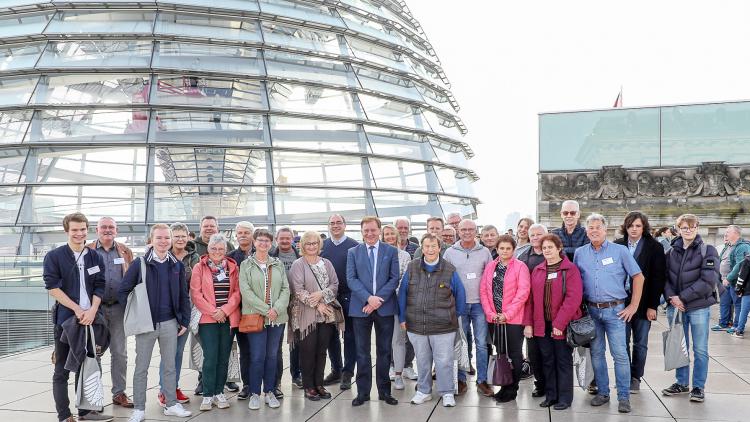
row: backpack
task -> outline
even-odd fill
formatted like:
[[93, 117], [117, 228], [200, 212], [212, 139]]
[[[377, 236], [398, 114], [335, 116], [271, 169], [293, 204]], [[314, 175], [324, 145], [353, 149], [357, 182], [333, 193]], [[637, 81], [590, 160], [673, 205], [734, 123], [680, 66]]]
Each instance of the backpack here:
[[[714, 286], [714, 291], [713, 293], [718, 304], [721, 294], [726, 290], [721, 282], [722, 277], [720, 273], [719, 266], [713, 261], [706, 263], [707, 245], [704, 241], [701, 245], [700, 250], [702, 261], [701, 267], [705, 263], [708, 266], [714, 267], [714, 270], [717, 274], [719, 280]], [[666, 253], [668, 260], [670, 256], [673, 248]]]
[[735, 289], [738, 295], [744, 295], [745, 291], [748, 287], [745, 282], [750, 278], [750, 255], [748, 255], [741, 264], [736, 284]]

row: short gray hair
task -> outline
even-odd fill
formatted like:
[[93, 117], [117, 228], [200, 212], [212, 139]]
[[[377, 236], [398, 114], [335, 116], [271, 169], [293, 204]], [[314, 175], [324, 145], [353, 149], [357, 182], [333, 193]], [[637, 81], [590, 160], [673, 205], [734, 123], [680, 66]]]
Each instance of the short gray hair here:
[[730, 230], [730, 229], [734, 231], [739, 235], [743, 234], [742, 233], [742, 229], [740, 226], [736, 225], [729, 225], [728, 227], [727, 225], [726, 231]]
[[226, 248], [227, 244], [227, 240], [226, 237], [222, 234], [221, 233], [217, 233], [217, 234], [212, 235], [209, 240], [207, 246], [209, 247], [216, 244], [223, 243]]
[[601, 222], [604, 227], [607, 227], [607, 223], [606, 218], [602, 215], [598, 213], [591, 213], [586, 219], [586, 225], [588, 226], [591, 222], [596, 221], [597, 221]]
[[572, 200], [565, 200], [561, 205], [561, 209], [565, 207], [567, 205], [571, 205], [575, 206], [576, 210], [576, 211], [580, 211], [580, 203], [579, 205], [578, 201]]
[[276, 237], [277, 239], [279, 235], [284, 232], [290, 233], [292, 237], [294, 237], [294, 233], [291, 228], [287, 227], [288, 226], [283, 226], [278, 229], [276, 233]]
[[548, 230], [546, 226], [542, 224], [538, 223], [535, 223], [530, 226], [528, 230], [530, 233], [532, 230], [541, 229], [544, 235], [548, 233]]
[[393, 224], [394, 226], [398, 224], [399, 221], [405, 221], [409, 227], [410, 229], [411, 227], [410, 221], [408, 218], [404, 217], [400, 217], [395, 219]]
[[482, 234], [487, 232], [491, 230], [495, 230], [499, 235], [499, 232], [496, 226], [489, 224], [483, 226], [480, 232]]
[[189, 229], [186, 224], [179, 222], [174, 222], [169, 228], [173, 231], [183, 231], [187, 233], [190, 233]]
[[236, 223], [235, 228], [243, 228], [247, 229], [252, 232], [254, 232], [255, 228], [253, 224], [251, 222], [245, 221], [240, 221]]
[[460, 219], [461, 217], [460, 213], [456, 212], [452, 212], [454, 213], [450, 213], [446, 216], [446, 220], [449, 219], [454, 216], [458, 216]]

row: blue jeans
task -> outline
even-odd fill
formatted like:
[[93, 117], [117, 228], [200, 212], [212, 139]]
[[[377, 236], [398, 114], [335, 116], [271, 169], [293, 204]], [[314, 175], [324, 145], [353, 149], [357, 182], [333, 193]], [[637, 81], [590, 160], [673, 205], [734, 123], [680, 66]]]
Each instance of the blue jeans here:
[[[719, 325], [726, 327], [728, 326], [730, 321], [733, 321], [733, 326], [737, 326], [740, 303], [733, 287], [729, 286], [725, 290], [720, 297], [720, 314]], [[734, 315], [732, 319], [733, 312], [732, 311], [734, 307]]]
[[[182, 336], [178, 336], [177, 341], [177, 347], [175, 359], [176, 377], [176, 381], [175, 385], [179, 388], [179, 381], [183, 357], [183, 352], [187, 341], [190, 334], [188, 330]], [[160, 361], [159, 372], [159, 379], [160, 391], [164, 390], [163, 389], [163, 381], [164, 365]]]
[[248, 334], [250, 346], [250, 394], [261, 394], [261, 383], [263, 388], [263, 392], [272, 392], [276, 387], [276, 377], [277, 355], [281, 337], [283, 337], [285, 324], [275, 326], [267, 325], [261, 332]]
[[737, 305], [738, 305], [735, 309], [735, 321], [734, 323], [737, 331], [744, 333], [745, 327], [748, 317], [750, 313], [750, 295], [745, 295], [738, 298]]
[[[708, 340], [710, 328], [709, 324], [710, 318], [710, 307], [707, 307], [686, 312], [681, 315], [687, 349], [690, 348], [691, 336], [693, 345], [693, 380], [692, 387], [696, 388], [704, 389], [708, 371], [709, 356], [708, 355]], [[689, 365], [676, 369], [676, 375], [677, 383], [682, 385], [689, 386], [690, 364]], [[668, 319], [671, 323], [675, 310], [671, 305], [667, 309]]]
[[626, 322], [618, 317], [618, 313], [624, 309], [625, 305], [621, 304], [614, 307], [599, 309], [588, 305], [588, 310], [594, 322], [596, 330], [596, 337], [591, 344], [592, 363], [599, 395], [609, 396], [609, 378], [605, 354], [606, 350], [605, 336], [610, 348], [610, 352], [614, 361], [617, 392], [618, 400], [629, 400], [630, 392], [630, 365], [627, 348], [626, 337]]
[[[485, 382], [487, 378], [488, 352], [486, 343], [488, 327], [483, 309], [480, 303], [466, 304], [466, 308], [468, 315], [462, 316], [463, 329], [467, 336], [473, 325], [473, 333], [476, 359], [477, 383]], [[465, 371], [458, 371], [458, 380], [466, 383], [467, 375]]]
[[[626, 334], [626, 341], [628, 354], [630, 358], [631, 378], [638, 379], [643, 378], [648, 348], [648, 338], [651, 325], [651, 321], [634, 317], [627, 325]], [[631, 349], [631, 333], [632, 335], [632, 352]]]

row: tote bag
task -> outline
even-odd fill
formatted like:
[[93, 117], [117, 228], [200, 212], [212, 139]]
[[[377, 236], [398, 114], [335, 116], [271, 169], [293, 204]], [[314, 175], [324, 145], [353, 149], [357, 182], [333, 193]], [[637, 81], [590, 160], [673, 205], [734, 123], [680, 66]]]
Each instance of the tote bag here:
[[140, 257], [141, 273], [141, 280], [129, 294], [125, 309], [124, 322], [124, 330], [127, 337], [154, 331], [154, 328], [151, 313], [146, 284], [146, 269], [145, 258]]
[[669, 329], [662, 332], [663, 340], [665, 372], [689, 365], [690, 360], [685, 338], [683, 325], [678, 317], [681, 311], [675, 310]]
[[505, 353], [499, 353], [490, 357], [490, 363], [492, 366], [492, 372], [490, 372], [488, 367], [488, 381], [491, 385], [500, 386], [505, 386], [513, 384], [513, 365], [508, 353], [507, 328], [505, 324], [493, 324], [495, 327], [495, 338], [497, 339], [499, 329], [503, 332], [505, 348]]
[[93, 328], [90, 324], [86, 329], [86, 337], [85, 342], [86, 352], [86, 356], [79, 371], [78, 381], [76, 387], [76, 408], [83, 410], [102, 411], [104, 404], [104, 396], [101, 370], [95, 354], [96, 345]]

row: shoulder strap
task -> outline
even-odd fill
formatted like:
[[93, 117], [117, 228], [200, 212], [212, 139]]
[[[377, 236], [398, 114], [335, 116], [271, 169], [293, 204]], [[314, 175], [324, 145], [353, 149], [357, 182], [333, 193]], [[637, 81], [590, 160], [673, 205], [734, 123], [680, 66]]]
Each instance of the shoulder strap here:
[[308, 266], [314, 277], [318, 286], [320, 291], [324, 290], [323, 289], [321, 284], [317, 276], [317, 275], [313, 269], [311, 264], [308, 263]]
[[701, 246], [700, 250], [702, 259], [705, 259], [705, 257], [707, 253], [707, 245], [705, 242], [701, 244]]
[[141, 276], [141, 282], [144, 283], [146, 282], [146, 274], [147, 270], [145, 262], [145, 256], [140, 258]]
[[562, 274], [562, 294], [563, 298], [565, 297], [566, 293], [566, 274], [567, 270], [561, 270]]

